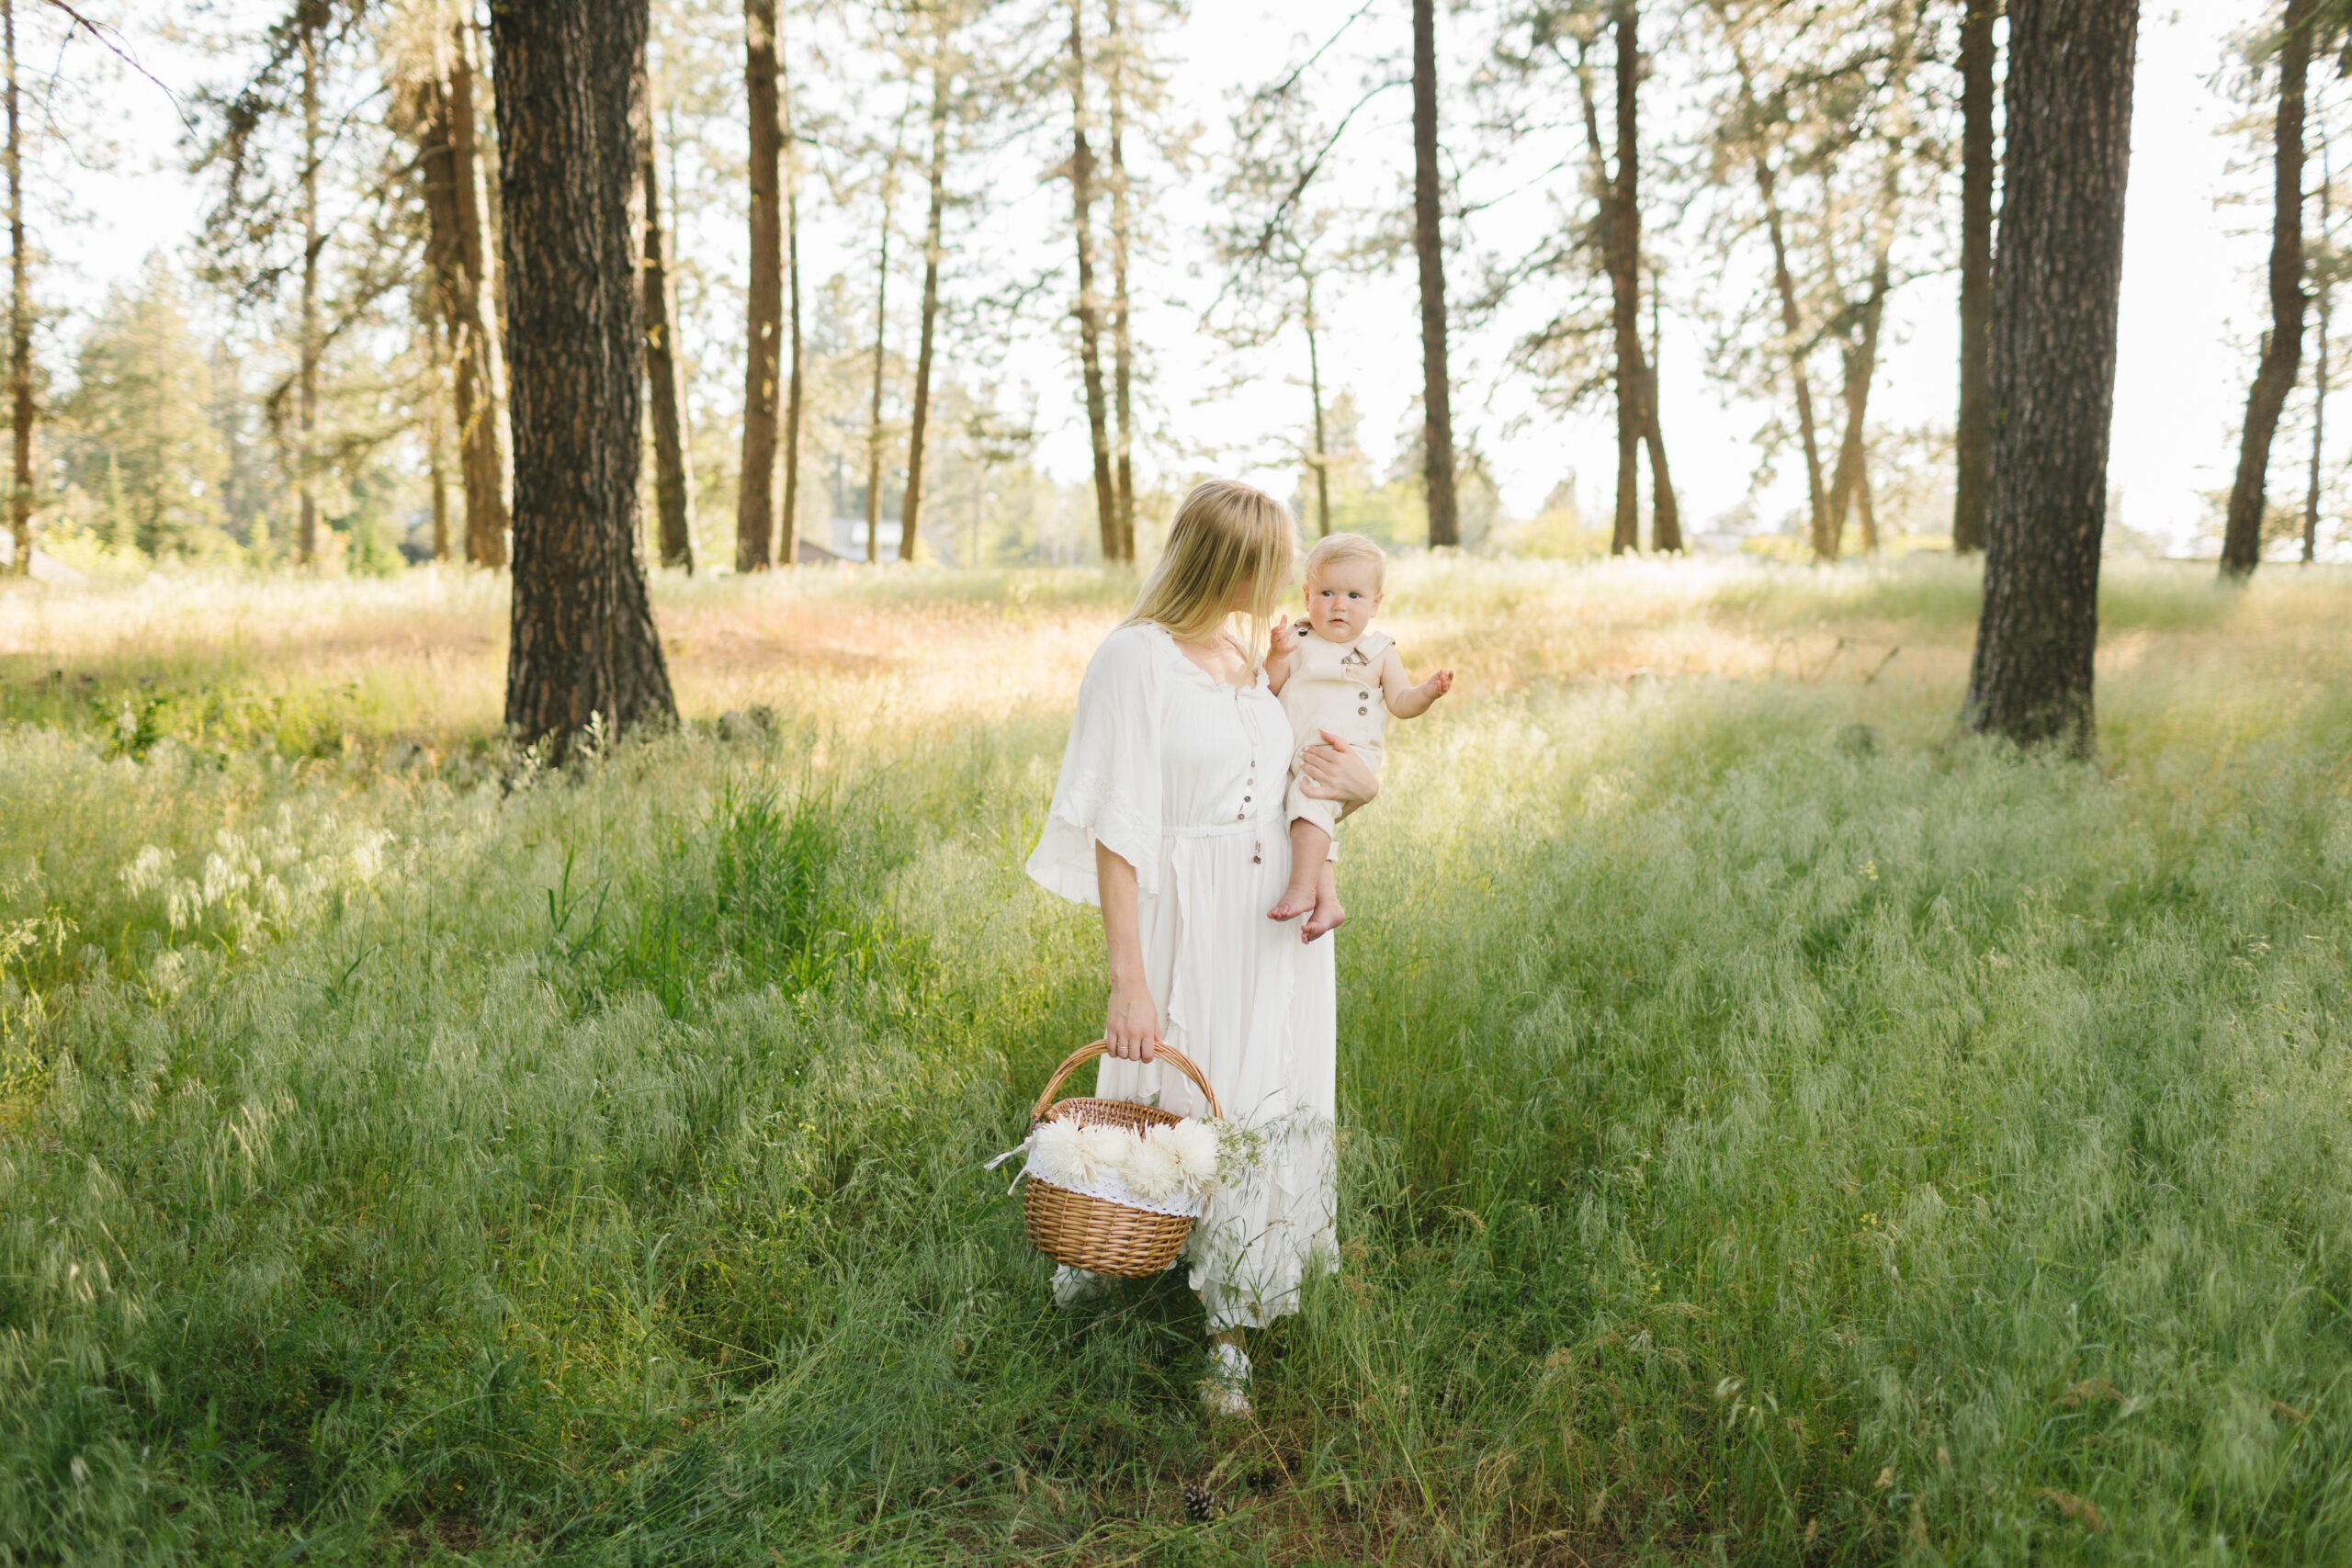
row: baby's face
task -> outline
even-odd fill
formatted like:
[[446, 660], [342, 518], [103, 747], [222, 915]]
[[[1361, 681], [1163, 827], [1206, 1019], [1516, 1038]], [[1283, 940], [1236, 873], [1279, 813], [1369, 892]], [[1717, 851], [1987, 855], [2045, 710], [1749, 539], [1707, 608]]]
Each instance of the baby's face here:
[[1331, 562], [1306, 581], [1305, 590], [1310, 623], [1315, 633], [1333, 642], [1352, 642], [1367, 629], [1381, 603], [1377, 570], [1372, 563], [1348, 560]]

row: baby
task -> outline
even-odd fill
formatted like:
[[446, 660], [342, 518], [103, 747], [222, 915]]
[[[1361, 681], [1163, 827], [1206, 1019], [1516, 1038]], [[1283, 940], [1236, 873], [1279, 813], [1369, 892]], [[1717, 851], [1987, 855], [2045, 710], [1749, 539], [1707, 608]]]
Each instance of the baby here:
[[1422, 684], [1411, 686], [1391, 638], [1368, 629], [1380, 606], [1386, 558], [1378, 545], [1362, 536], [1342, 533], [1325, 536], [1308, 553], [1305, 566], [1306, 621], [1277, 625], [1266, 663], [1270, 687], [1280, 697], [1294, 730], [1293, 778], [1285, 804], [1293, 848], [1289, 885], [1268, 916], [1279, 921], [1311, 914], [1302, 935], [1310, 942], [1345, 919], [1337, 897], [1330, 847], [1340, 803], [1304, 794], [1300, 754], [1329, 729], [1376, 769], [1382, 761], [1385, 716], [1417, 717], [1450, 689], [1453, 672], [1442, 669]]

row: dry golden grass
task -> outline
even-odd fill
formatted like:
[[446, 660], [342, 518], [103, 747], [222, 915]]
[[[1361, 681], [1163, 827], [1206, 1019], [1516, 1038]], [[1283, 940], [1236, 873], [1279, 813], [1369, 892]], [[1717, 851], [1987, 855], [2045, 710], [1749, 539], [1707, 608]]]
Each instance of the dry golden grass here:
[[[1688, 678], [1883, 683], [1912, 697], [1955, 705], [1968, 670], [1975, 589], [1971, 567], [1917, 558], [1894, 567], [1819, 570], [1735, 560], [1580, 562], [1400, 561], [1382, 621], [1417, 670], [1451, 664], [1469, 693], [1502, 694], [1539, 682]], [[9, 583], [0, 590], [0, 712], [24, 719], [117, 705], [127, 692], [193, 693], [208, 687], [340, 705], [357, 741], [404, 735], [440, 749], [496, 733], [503, 695], [506, 594], [503, 578], [435, 568], [381, 581], [159, 572], [136, 584], [60, 589]], [[873, 724], [1001, 716], [1064, 706], [1091, 648], [1124, 611], [1134, 580], [1089, 572], [964, 573], [839, 568], [694, 580], [665, 573], [656, 581], [656, 612], [683, 716], [695, 720], [759, 705], [859, 731]], [[2109, 570], [2102, 680], [2334, 680], [2342, 674], [2344, 574], [2333, 569], [2269, 570], [2244, 593], [2219, 588], [2204, 566], [2120, 562]]]

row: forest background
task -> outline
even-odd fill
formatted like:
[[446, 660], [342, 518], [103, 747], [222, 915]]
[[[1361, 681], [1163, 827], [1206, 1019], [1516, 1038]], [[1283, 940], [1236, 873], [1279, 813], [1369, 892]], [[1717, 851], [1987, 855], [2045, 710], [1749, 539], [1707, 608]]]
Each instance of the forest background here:
[[[1456, 7], [1394, 0], [1263, 23], [1123, 1], [905, 6], [305, 0], [99, 15], [58, 0], [5, 0], [15, 538], [35, 581], [0, 580], [0, 1562], [2279, 1562], [2352, 1557], [2352, 671], [2333, 375], [2348, 0], [2147, 17], [2135, 1], [1724, 0]], [[1060, 1313], [990, 1157], [1022, 1137], [1041, 1083], [1102, 1018], [1100, 924], [1021, 873], [1055, 786], [1071, 694], [1192, 473], [1240, 468], [1292, 498], [1307, 530], [1360, 525], [1398, 546], [1383, 626], [1460, 683], [1396, 739], [1380, 803], [1346, 829], [1336, 1268], [1254, 1342], [1250, 1416], [1202, 1410], [1204, 1321], [1179, 1276]], [[2223, 562], [2109, 558], [2201, 547], [2226, 505]], [[933, 570], [778, 567], [889, 553]]]
[[[38, 447], [45, 548], [85, 571], [159, 554], [272, 560], [293, 554], [295, 459], [282, 406], [300, 337], [298, 276], [264, 245], [224, 265], [219, 111], [256, 71], [275, 8], [229, 3], [187, 8], [83, 7], [119, 56], [47, 6], [25, 7], [29, 219], [43, 434]], [[1160, 493], [1204, 471], [1239, 471], [1313, 510], [1300, 454], [1312, 447], [1298, 321], [1238, 309], [1227, 232], [1255, 209], [1233, 184], [1250, 96], [1318, 48], [1308, 118], [1351, 118], [1308, 195], [1327, 238], [1318, 293], [1329, 457], [1344, 526], [1418, 539], [1419, 363], [1410, 259], [1394, 215], [1410, 201], [1409, 95], [1395, 84], [1399, 27], [1334, 6], [1144, 9], [1132, 20], [1149, 67], [1130, 158], [1143, 201], [1135, 242], [1136, 463]], [[2110, 497], [2113, 549], [2209, 556], [2217, 547], [2244, 391], [2260, 341], [2267, 119], [2246, 58], [2268, 8], [2233, 3], [2152, 11], [2142, 31]], [[1067, 112], [1047, 83], [971, 80], [950, 141], [930, 493], [933, 558], [1006, 565], [1098, 558], [1068, 276]], [[1442, 130], [1460, 219], [1451, 241], [1456, 441], [1465, 455], [1465, 543], [1547, 553], [1605, 545], [1611, 460], [1609, 412], [1576, 355], [1531, 352], [1561, 307], [1589, 310], [1590, 279], [1544, 255], [1584, 197], [1579, 131], [1534, 111], [1496, 62], [1511, 31], [1498, 12], [1440, 15]], [[867, 438], [884, 430], [884, 539], [896, 539], [922, 287], [921, 73], [886, 10], [787, 11], [786, 69], [806, 120], [798, 226], [810, 336], [803, 533], [862, 556]], [[1658, 28], [1644, 189], [1663, 421], [1692, 543], [1720, 549], [1803, 531], [1806, 491], [1785, 384], [1755, 313], [1770, 274], [1736, 188], [1707, 165], [1721, 135], [1722, 44], [1699, 10]], [[380, 17], [326, 72], [325, 351], [319, 468], [336, 566], [382, 571], [430, 555], [434, 371], [422, 339], [431, 303], [397, 284], [423, 244], [422, 182], [394, 180], [402, 144]], [[741, 17], [725, 5], [657, 5], [651, 54], [672, 243], [696, 562], [728, 564], [741, 463], [746, 251]], [[1949, 533], [1957, 246], [1951, 64], [1923, 55], [1907, 85], [1922, 121], [1869, 426], [1872, 480], [1890, 499], [1890, 530], [1932, 544]], [[141, 398], [178, 419], [132, 457], [129, 481], [173, 491], [185, 522], [145, 540], [123, 513], [123, 429], [159, 430]], [[1051, 63], [1028, 18], [1000, 6], [977, 13], [970, 45], [1004, 62]], [[879, 196], [894, 186], [880, 421], [871, 418]], [[2278, 489], [2299, 489], [2315, 345], [2306, 343], [2303, 380], [2277, 444]], [[2343, 86], [2324, 69], [2315, 75], [2313, 169]], [[2341, 459], [2329, 460], [2324, 556], [2340, 550]], [[153, 367], [117, 387], [115, 357]], [[1835, 353], [1815, 353], [1826, 400]]]

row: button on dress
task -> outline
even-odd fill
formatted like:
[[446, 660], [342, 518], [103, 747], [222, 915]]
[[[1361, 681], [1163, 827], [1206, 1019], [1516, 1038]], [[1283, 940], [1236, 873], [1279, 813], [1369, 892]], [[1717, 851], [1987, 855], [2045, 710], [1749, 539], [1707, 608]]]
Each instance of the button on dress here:
[[[1309, 1269], [1331, 1267], [1334, 1201], [1330, 1141], [1337, 1100], [1334, 941], [1301, 943], [1295, 925], [1265, 918], [1287, 885], [1289, 840], [1281, 811], [1292, 754], [1291, 725], [1261, 672], [1248, 689], [1219, 682], [1187, 658], [1163, 627], [1137, 623], [1113, 631], [1087, 666], [1050, 814], [1025, 869], [1042, 886], [1065, 898], [1100, 905], [1093, 850], [1097, 841], [1136, 867], [1144, 967], [1163, 1039], [1191, 1056], [1215, 1086], [1227, 1117], [1265, 1134], [1265, 1157], [1249, 1179], [1216, 1195], [1185, 1254], [1215, 1330], [1265, 1323], [1296, 1309], [1296, 1291]], [[1173, 1067], [1103, 1059], [1097, 1094], [1199, 1115], [1206, 1106], [1190, 1081]]]

